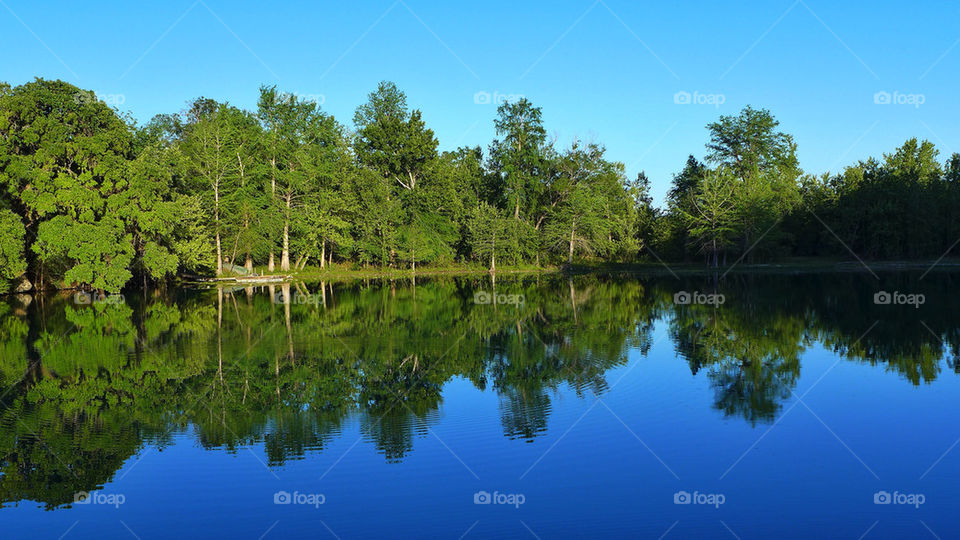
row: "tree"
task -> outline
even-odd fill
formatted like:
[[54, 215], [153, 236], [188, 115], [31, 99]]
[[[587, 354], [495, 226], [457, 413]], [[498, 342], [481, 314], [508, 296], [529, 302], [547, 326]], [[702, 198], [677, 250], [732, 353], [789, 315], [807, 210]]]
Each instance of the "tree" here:
[[[635, 246], [632, 233], [634, 217], [629, 213], [631, 204], [623, 172], [623, 164], [605, 160], [605, 148], [595, 143], [584, 144], [575, 140], [569, 149], [556, 159], [555, 165], [556, 173], [549, 189], [553, 193], [544, 231], [545, 242], [553, 249], [562, 249], [566, 256], [568, 264], [572, 264], [576, 249], [588, 253], [598, 252], [608, 256], [624, 251], [632, 251]], [[630, 247], [626, 250], [617, 249], [623, 242]]]
[[796, 155], [796, 144], [791, 136], [777, 130], [779, 123], [767, 109], [757, 110], [747, 105], [737, 116], [721, 116], [719, 120], [706, 126], [710, 133], [710, 142], [706, 145], [710, 152], [706, 158], [709, 162], [730, 167], [735, 176], [745, 181], [749, 178], [774, 169], [792, 181], [799, 175], [799, 167]]
[[308, 174], [307, 184], [303, 189], [296, 224], [303, 250], [296, 266], [305, 265], [309, 256], [317, 257], [321, 268], [325, 267], [328, 251], [331, 256], [335, 245], [347, 249], [353, 245], [350, 233], [351, 222], [357, 213], [357, 202], [349, 188], [349, 177], [356, 174], [348, 138], [343, 127], [330, 116], [321, 116], [310, 129], [312, 138], [304, 145], [301, 166]]
[[0, 93], [0, 139], [4, 143], [0, 158], [0, 184], [5, 190], [9, 208], [20, 216], [28, 237], [35, 238], [28, 252], [36, 256], [32, 265], [35, 275], [41, 276], [45, 268], [51, 278], [64, 280], [65, 285], [91, 286], [98, 289], [119, 290], [132, 275], [129, 268], [134, 256], [132, 238], [122, 220], [108, 211], [107, 200], [128, 188], [128, 168], [134, 147], [129, 128], [110, 107], [66, 82], [38, 80]]
[[[282, 245], [280, 268], [285, 271], [290, 270], [290, 236], [292, 224], [302, 206], [315, 192], [314, 176], [317, 166], [317, 149], [335, 144], [339, 129], [334, 119], [320, 111], [316, 103], [287, 93], [280, 92], [274, 87], [262, 87], [258, 106], [260, 119], [265, 125], [271, 194], [282, 225], [281, 239]], [[271, 249], [270, 259], [272, 265], [273, 253]]]
[[243, 163], [236, 158], [242, 146], [238, 122], [246, 114], [225, 104], [213, 105], [200, 98], [192, 108], [194, 121], [187, 128], [185, 140], [185, 152], [189, 160], [190, 174], [212, 217], [212, 228], [216, 257], [216, 275], [221, 275], [223, 271], [224, 256], [223, 251], [223, 238], [227, 232], [226, 220], [234, 217]]
[[8, 210], [0, 210], [0, 292], [8, 291], [10, 282], [19, 278], [26, 272], [27, 268], [25, 256], [25, 228], [17, 215]]
[[667, 206], [662, 225], [662, 233], [663, 237], [658, 239], [657, 251], [670, 258], [683, 259], [688, 253], [687, 249], [690, 245], [689, 233], [684, 215], [692, 210], [691, 205], [692, 195], [707, 172], [707, 167], [692, 155], [689, 155], [681, 171], [673, 176], [670, 189], [667, 194]]
[[682, 212], [691, 233], [699, 245], [699, 250], [707, 254], [707, 258], [715, 268], [719, 265], [719, 253], [731, 244], [732, 237], [736, 233], [735, 212], [735, 201], [736, 179], [731, 171], [724, 166], [716, 170], [707, 172], [691, 195], [689, 205], [692, 210]]
[[744, 254], [770, 248], [782, 240], [781, 230], [777, 227], [782, 218], [794, 209], [799, 201], [799, 190], [796, 182], [801, 173], [796, 155], [796, 144], [791, 136], [778, 130], [779, 123], [767, 109], [756, 110], [747, 105], [737, 116], [721, 116], [719, 120], [707, 126], [710, 133], [708, 162], [728, 168], [740, 182], [736, 190], [738, 201], [736, 205], [741, 235], [741, 249]]
[[354, 118], [357, 134], [355, 148], [359, 162], [377, 171], [386, 178], [394, 179], [403, 189], [413, 190], [427, 165], [437, 157], [437, 141], [432, 130], [426, 128], [419, 109], [408, 111], [406, 97], [392, 82], [384, 81], [378, 84], [377, 90], [368, 95], [368, 102], [357, 108]]
[[510, 252], [510, 243], [515, 242], [515, 238], [511, 238], [511, 232], [514, 227], [511, 219], [506, 217], [501, 211], [484, 201], [470, 213], [467, 224], [470, 245], [474, 254], [483, 260], [488, 260], [490, 272], [496, 272], [496, 264], [498, 256], [502, 258]]
[[626, 187], [635, 213], [633, 236], [639, 249], [646, 248], [655, 242], [657, 222], [660, 215], [658, 209], [653, 206], [653, 198], [650, 192], [651, 188], [650, 180], [642, 170], [635, 180]]
[[180, 263], [180, 257], [174, 245], [177, 240], [176, 226], [184, 214], [180, 213], [179, 195], [172, 190], [177, 176], [182, 174], [182, 157], [177, 148], [165, 148], [156, 143], [138, 150], [136, 158], [129, 163], [127, 189], [110, 196], [107, 202], [107, 212], [121, 218], [125, 225], [125, 232], [130, 235], [135, 253], [135, 269], [143, 278], [158, 281], [175, 274]]
[[504, 102], [498, 107], [497, 116], [494, 122], [498, 139], [493, 141], [490, 148], [490, 167], [498, 177], [507, 198], [507, 205], [511, 208], [515, 219], [521, 219], [521, 206], [528, 205], [536, 199], [540, 188], [539, 183], [544, 181], [545, 149], [546, 132], [543, 126], [541, 108], [533, 106], [525, 97], [515, 102]]

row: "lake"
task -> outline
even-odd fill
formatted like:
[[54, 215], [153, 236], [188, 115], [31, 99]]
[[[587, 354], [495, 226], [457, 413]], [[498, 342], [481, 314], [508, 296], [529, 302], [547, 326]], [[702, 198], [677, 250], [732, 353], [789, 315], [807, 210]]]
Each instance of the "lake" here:
[[887, 272], [874, 276], [864, 271], [671, 276], [544, 275], [377, 280], [158, 291], [103, 298], [70, 294], [4, 299], [0, 306], [0, 529], [4, 538], [381, 538], [586, 537], [701, 538], [943, 538], [960, 537], [960, 362], [960, 305], [955, 301], [960, 273]]

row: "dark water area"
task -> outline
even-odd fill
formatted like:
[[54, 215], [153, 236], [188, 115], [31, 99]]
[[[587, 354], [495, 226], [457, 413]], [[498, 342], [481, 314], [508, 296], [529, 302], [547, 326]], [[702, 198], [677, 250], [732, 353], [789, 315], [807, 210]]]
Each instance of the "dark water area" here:
[[585, 537], [676, 538], [960, 538], [960, 362], [960, 272], [834, 273], [737, 275], [688, 277], [530, 276], [382, 280], [143, 292], [101, 299], [68, 294], [4, 299], [0, 304], [0, 535], [4, 538], [380, 538]]

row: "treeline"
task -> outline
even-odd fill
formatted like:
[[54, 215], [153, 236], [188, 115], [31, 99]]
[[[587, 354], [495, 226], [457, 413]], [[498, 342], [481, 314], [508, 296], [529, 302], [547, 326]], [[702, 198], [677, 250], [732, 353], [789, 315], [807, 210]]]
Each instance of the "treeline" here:
[[67, 82], [38, 80], [20, 86], [0, 85], [0, 284], [2, 288], [71, 287], [118, 290], [133, 279], [147, 286], [181, 274], [212, 275], [232, 271], [293, 271], [339, 263], [407, 268], [454, 263], [536, 265], [590, 261], [638, 261], [654, 256], [671, 260], [705, 260], [715, 265], [746, 257], [752, 260], [790, 255], [849, 256], [844, 243], [863, 257], [940, 257], [960, 234], [950, 215], [960, 202], [957, 154], [941, 167], [932, 144], [913, 140], [882, 160], [862, 162], [835, 176], [814, 177], [801, 173], [795, 144], [768, 111], [749, 108], [709, 125], [710, 141], [704, 163], [692, 157], [674, 180], [665, 209], [653, 207], [647, 175], [628, 180], [622, 163], [608, 160], [603, 145], [578, 140], [563, 149], [547, 138], [540, 110], [525, 99], [501, 104], [494, 121], [497, 137], [486, 149], [471, 146], [441, 153], [436, 137], [396, 85], [384, 81], [356, 111], [350, 129], [310, 101], [270, 86], [261, 88], [256, 112], [205, 98], [195, 99], [182, 113], [159, 115], [141, 126]]
[[865, 259], [900, 259], [937, 258], [947, 255], [960, 237], [960, 226], [951, 216], [960, 209], [960, 154], [954, 153], [943, 166], [938, 161], [938, 152], [932, 143], [911, 138], [893, 152], [846, 167], [841, 174], [808, 175], [801, 172], [796, 155], [796, 144], [791, 136], [778, 130], [779, 124], [768, 111], [747, 107], [737, 116], [725, 116], [707, 126], [711, 137], [704, 163], [691, 156], [680, 173], [674, 176], [665, 211], [653, 210], [649, 219], [654, 225], [645, 229], [647, 245], [662, 251], [665, 258], [690, 260], [699, 255], [714, 266], [731, 264], [736, 260], [765, 260], [787, 256], [859, 257]]

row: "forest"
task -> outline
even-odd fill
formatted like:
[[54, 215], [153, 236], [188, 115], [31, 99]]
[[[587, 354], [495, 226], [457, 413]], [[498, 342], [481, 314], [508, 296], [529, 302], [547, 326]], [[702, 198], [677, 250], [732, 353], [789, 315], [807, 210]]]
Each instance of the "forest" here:
[[539, 267], [616, 262], [674, 261], [719, 266], [802, 257], [933, 260], [949, 254], [960, 237], [960, 225], [951, 216], [960, 205], [960, 153], [943, 160], [931, 142], [911, 138], [890, 153], [820, 175], [805, 173], [797, 160], [797, 144], [768, 110], [749, 107], [707, 125], [708, 141], [703, 157], [690, 156], [675, 175], [664, 207], [655, 207], [645, 173], [628, 179], [623, 163], [609, 159], [601, 143], [576, 139], [564, 148], [548, 137], [541, 110], [525, 98], [500, 104], [493, 120], [497, 136], [488, 146], [441, 151], [437, 138], [395, 83], [382, 82], [356, 110], [349, 126], [321, 110], [315, 102], [274, 87], [261, 87], [255, 112], [200, 96], [179, 113], [158, 115], [142, 126], [88, 92], [65, 82], [39, 79], [17, 86], [0, 84], [0, 291], [72, 287], [114, 292], [132, 284], [152, 286], [183, 277], [258, 272], [320, 272], [331, 266], [353, 269], [376, 267], [409, 270], [465, 264], [495, 271], [499, 265]]

